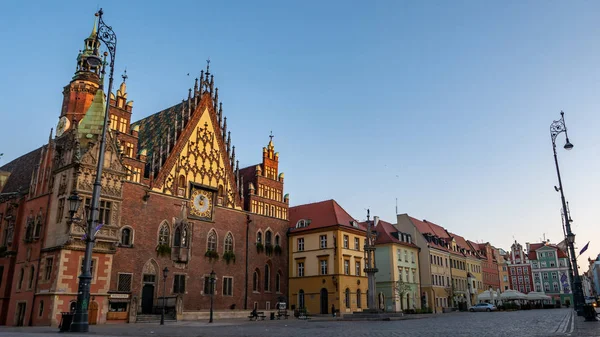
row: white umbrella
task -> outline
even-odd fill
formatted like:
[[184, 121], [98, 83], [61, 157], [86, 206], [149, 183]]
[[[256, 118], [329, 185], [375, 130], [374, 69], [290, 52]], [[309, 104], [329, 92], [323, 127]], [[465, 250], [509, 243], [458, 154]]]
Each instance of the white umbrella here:
[[509, 289], [500, 295], [501, 300], [527, 300], [527, 295], [524, 294], [518, 291]]

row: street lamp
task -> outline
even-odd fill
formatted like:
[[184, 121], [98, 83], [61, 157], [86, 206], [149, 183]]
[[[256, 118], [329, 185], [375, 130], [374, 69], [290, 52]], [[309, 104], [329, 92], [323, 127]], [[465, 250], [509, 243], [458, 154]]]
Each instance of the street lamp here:
[[553, 151], [559, 186], [558, 190], [561, 194], [561, 198], [563, 214], [565, 220], [566, 240], [571, 260], [569, 271], [573, 282], [572, 288], [573, 293], [574, 307], [579, 316], [583, 314], [583, 306], [585, 302], [583, 295], [582, 285], [578, 270], [577, 261], [574, 248], [575, 236], [571, 230], [571, 223], [564, 194], [557, 156], [556, 145], [556, 139], [559, 134], [565, 132], [566, 142], [564, 146], [565, 150], [570, 150], [573, 148], [573, 144], [569, 140], [566, 125], [564, 119], [564, 113], [562, 110], [560, 120], [553, 121], [550, 127], [551, 138], [553, 147]]
[[160, 325], [164, 325], [165, 308], [166, 294], [166, 281], [169, 270], [166, 266], [163, 270], [163, 303], [162, 308]]
[[[90, 206], [91, 218], [87, 222], [87, 228], [85, 240], [86, 244], [82, 271], [79, 277], [78, 292], [77, 299], [76, 310], [71, 328], [72, 332], [89, 332], [88, 313], [88, 307], [90, 295], [90, 284], [92, 277], [90, 272], [92, 255], [95, 238], [94, 230], [99, 218], [99, 206], [101, 187], [101, 180], [104, 161], [106, 142], [106, 134], [109, 117], [110, 95], [113, 83], [114, 64], [116, 51], [117, 39], [115, 34], [111, 27], [106, 25], [103, 20], [103, 12], [101, 8], [95, 15], [98, 17], [98, 25], [94, 45], [97, 46], [99, 41], [104, 43], [110, 55], [110, 67], [108, 91], [106, 91], [108, 99], [106, 103], [102, 132], [99, 142], [99, 152], [97, 161], [96, 176], [94, 181]], [[87, 59], [90, 66], [100, 66], [101, 62], [94, 52], [92, 56], [88, 57]], [[102, 73], [105, 74], [105, 67], [102, 67]]]
[[209, 323], [212, 323], [213, 321], [213, 300], [215, 287], [214, 287], [216, 276], [216, 274], [213, 269], [210, 274], [210, 297], [210, 314]]

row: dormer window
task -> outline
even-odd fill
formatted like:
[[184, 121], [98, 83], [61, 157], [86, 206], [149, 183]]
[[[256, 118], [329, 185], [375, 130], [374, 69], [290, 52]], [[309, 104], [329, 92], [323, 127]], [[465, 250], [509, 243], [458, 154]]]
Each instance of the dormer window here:
[[302, 219], [298, 221], [296, 225], [296, 228], [301, 228], [308, 227], [309, 223], [310, 225], [310, 220], [309, 220]]
[[356, 221], [352, 221], [351, 223], [352, 227], [358, 228], [359, 227], [357, 222]]

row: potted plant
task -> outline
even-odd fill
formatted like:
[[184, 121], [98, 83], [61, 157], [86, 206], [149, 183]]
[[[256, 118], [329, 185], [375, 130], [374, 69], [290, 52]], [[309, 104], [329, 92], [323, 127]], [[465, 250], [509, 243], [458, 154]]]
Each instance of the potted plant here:
[[266, 246], [265, 244], [265, 251], [266, 255], [271, 256], [273, 252], [273, 246], [271, 244], [267, 244]]
[[218, 260], [219, 258], [219, 254], [214, 250], [207, 250], [205, 254], [205, 257], [208, 257], [210, 261], [211, 260], [213, 259]]
[[160, 244], [156, 247], [157, 255], [158, 256], [170, 256], [171, 252], [171, 247], [165, 244]]
[[228, 265], [232, 260], [235, 264], [236, 257], [233, 251], [227, 251], [223, 253], [223, 258], [226, 262]]

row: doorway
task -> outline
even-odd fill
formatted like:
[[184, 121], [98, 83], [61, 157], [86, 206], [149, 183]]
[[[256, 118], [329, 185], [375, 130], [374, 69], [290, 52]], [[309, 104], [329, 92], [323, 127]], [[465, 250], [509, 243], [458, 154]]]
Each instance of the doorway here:
[[22, 326], [24, 325], [24, 321], [26, 310], [26, 303], [24, 302], [20, 302], [22, 303], [18, 303], [17, 308], [16, 326]]
[[152, 314], [153, 309], [154, 291], [154, 285], [152, 284], [146, 284], [143, 286], [142, 293], [142, 314]]
[[89, 306], [88, 309], [88, 317], [89, 323], [90, 325], [94, 325], [97, 324], [98, 310], [98, 303], [94, 301], [92, 301]]
[[320, 302], [321, 314], [328, 314], [328, 293], [327, 289], [323, 288], [322, 287], [320, 294]]

